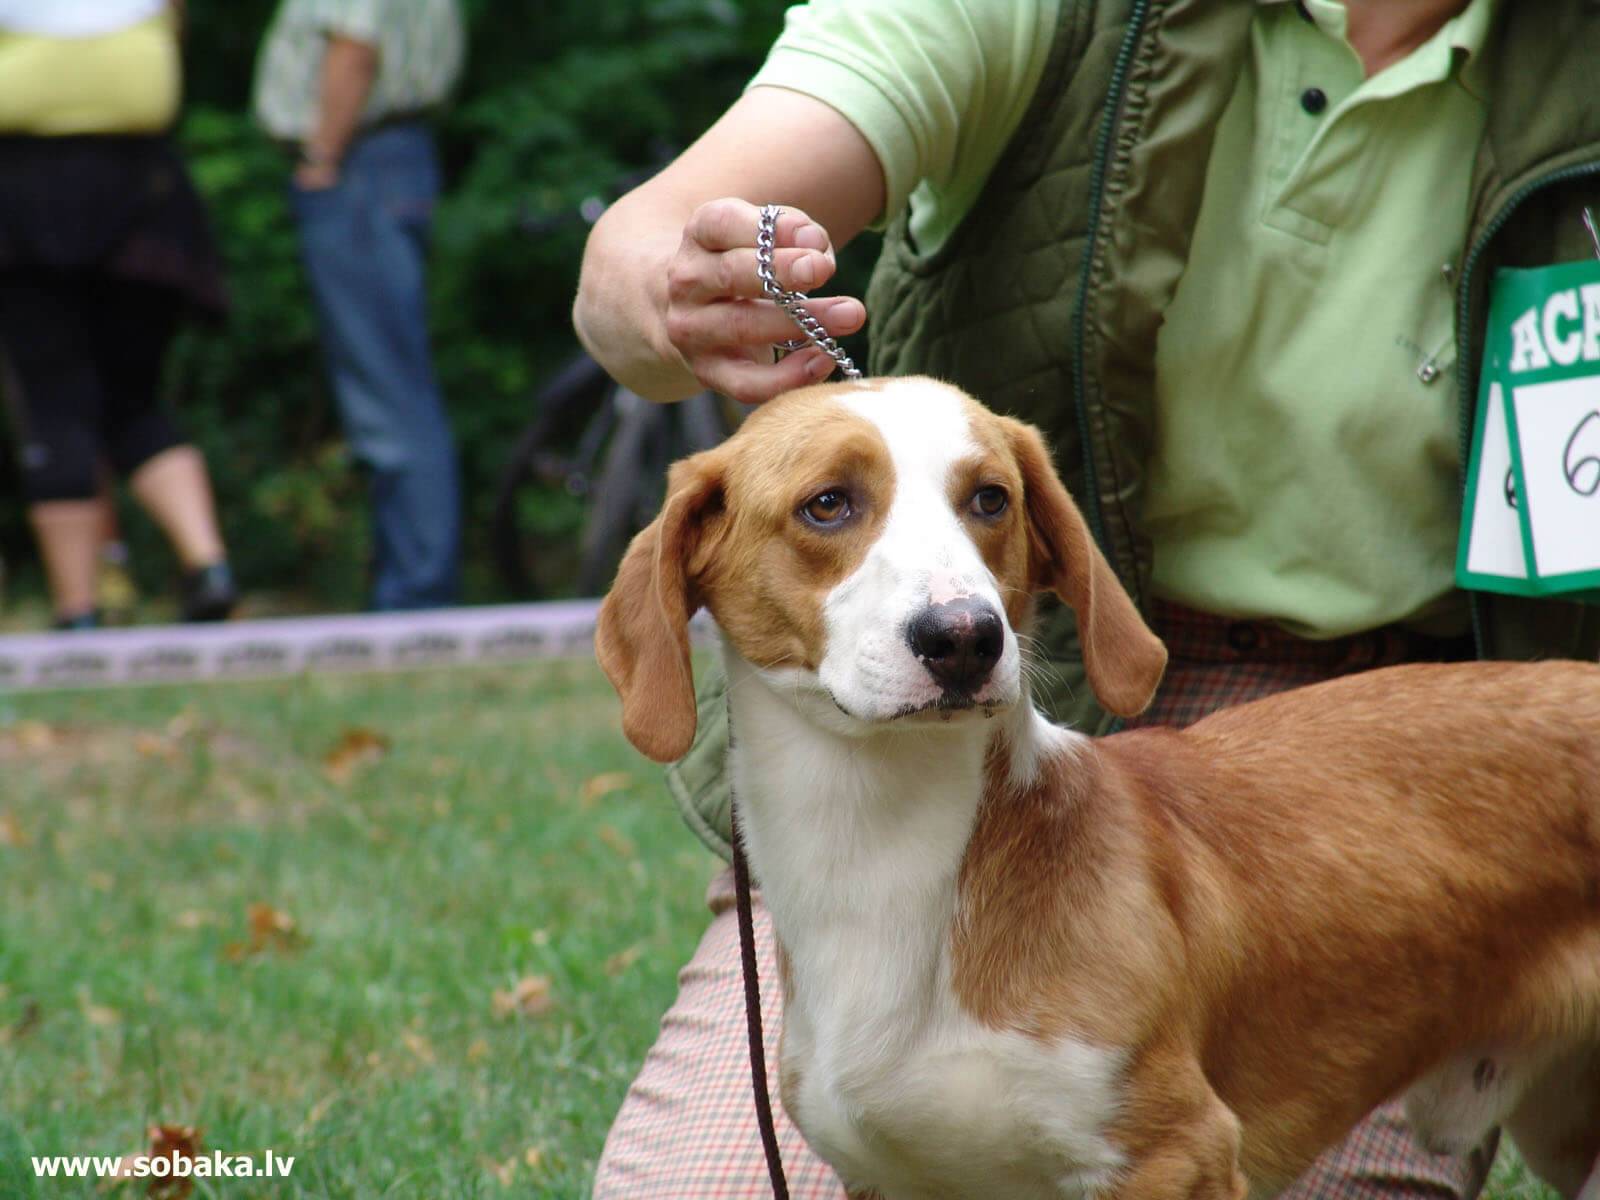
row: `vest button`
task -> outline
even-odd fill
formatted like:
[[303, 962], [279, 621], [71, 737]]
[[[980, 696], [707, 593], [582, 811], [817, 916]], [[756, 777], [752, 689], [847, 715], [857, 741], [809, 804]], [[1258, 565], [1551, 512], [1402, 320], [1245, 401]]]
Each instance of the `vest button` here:
[[1325, 92], [1319, 88], [1313, 87], [1305, 90], [1300, 97], [1301, 105], [1306, 112], [1314, 116], [1320, 113], [1326, 108], [1328, 99]]
[[1247, 622], [1232, 622], [1227, 626], [1225, 636], [1228, 645], [1238, 653], [1250, 653], [1260, 647], [1261, 639], [1259, 631]]

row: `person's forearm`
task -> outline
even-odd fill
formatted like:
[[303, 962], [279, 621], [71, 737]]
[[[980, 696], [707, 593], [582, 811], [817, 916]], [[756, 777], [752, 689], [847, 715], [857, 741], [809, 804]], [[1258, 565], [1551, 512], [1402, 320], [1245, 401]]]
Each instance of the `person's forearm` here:
[[665, 212], [659, 203], [635, 194], [623, 198], [607, 211], [592, 230], [583, 260], [578, 294], [573, 309], [574, 328], [587, 351], [620, 383], [652, 401], [672, 401], [694, 394], [701, 386], [672, 345], [663, 324], [668, 263], [680, 243], [688, 212]]
[[342, 160], [358, 129], [378, 68], [378, 50], [370, 44], [337, 35], [330, 35], [320, 74], [319, 99], [316, 122], [304, 145], [307, 160], [321, 166], [336, 167]]

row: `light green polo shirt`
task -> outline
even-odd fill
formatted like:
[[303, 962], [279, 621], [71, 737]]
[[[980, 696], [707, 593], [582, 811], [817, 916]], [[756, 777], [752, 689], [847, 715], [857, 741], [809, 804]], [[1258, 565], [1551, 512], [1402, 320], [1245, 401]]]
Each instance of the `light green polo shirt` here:
[[[1310, 20], [1286, 0], [1259, 0], [1245, 68], [1218, 130], [1188, 266], [1157, 342], [1157, 439], [1145, 517], [1155, 543], [1156, 594], [1212, 613], [1273, 619], [1306, 636], [1331, 637], [1402, 620], [1442, 631], [1464, 629], [1465, 604], [1452, 594], [1458, 455], [1450, 265], [1465, 238], [1470, 170], [1486, 117], [1484, 56], [1493, 0], [1476, 0], [1407, 58], [1368, 80], [1346, 38], [1340, 0], [1305, 0]], [[1063, 0], [815, 0], [790, 11], [784, 34], [753, 84], [789, 87], [828, 102], [860, 129], [883, 163], [890, 211], [910, 204], [913, 235], [924, 249], [935, 249], [968, 211], [1037, 87]]]

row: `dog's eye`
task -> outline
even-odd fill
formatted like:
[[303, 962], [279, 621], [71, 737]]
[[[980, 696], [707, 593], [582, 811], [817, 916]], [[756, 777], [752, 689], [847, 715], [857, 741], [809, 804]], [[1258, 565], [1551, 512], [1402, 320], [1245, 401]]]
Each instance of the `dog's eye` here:
[[841, 523], [851, 515], [853, 510], [848, 494], [843, 491], [831, 489], [820, 493], [808, 500], [801, 508], [801, 515], [812, 524], [820, 526], [833, 526]]
[[1008, 497], [1005, 489], [999, 486], [988, 486], [978, 490], [973, 497], [969, 507], [971, 512], [982, 517], [993, 518], [1005, 511], [1008, 503]]

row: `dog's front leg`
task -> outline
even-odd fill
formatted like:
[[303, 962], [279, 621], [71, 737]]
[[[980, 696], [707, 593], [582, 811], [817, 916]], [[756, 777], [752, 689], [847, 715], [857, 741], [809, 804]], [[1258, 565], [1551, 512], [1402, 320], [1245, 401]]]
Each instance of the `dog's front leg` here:
[[1126, 1164], [1104, 1196], [1108, 1200], [1244, 1200], [1249, 1188], [1239, 1166], [1241, 1127], [1238, 1118], [1212, 1090], [1196, 1062], [1184, 1055], [1146, 1056], [1130, 1082], [1130, 1092], [1119, 1119], [1119, 1142], [1126, 1155]]

